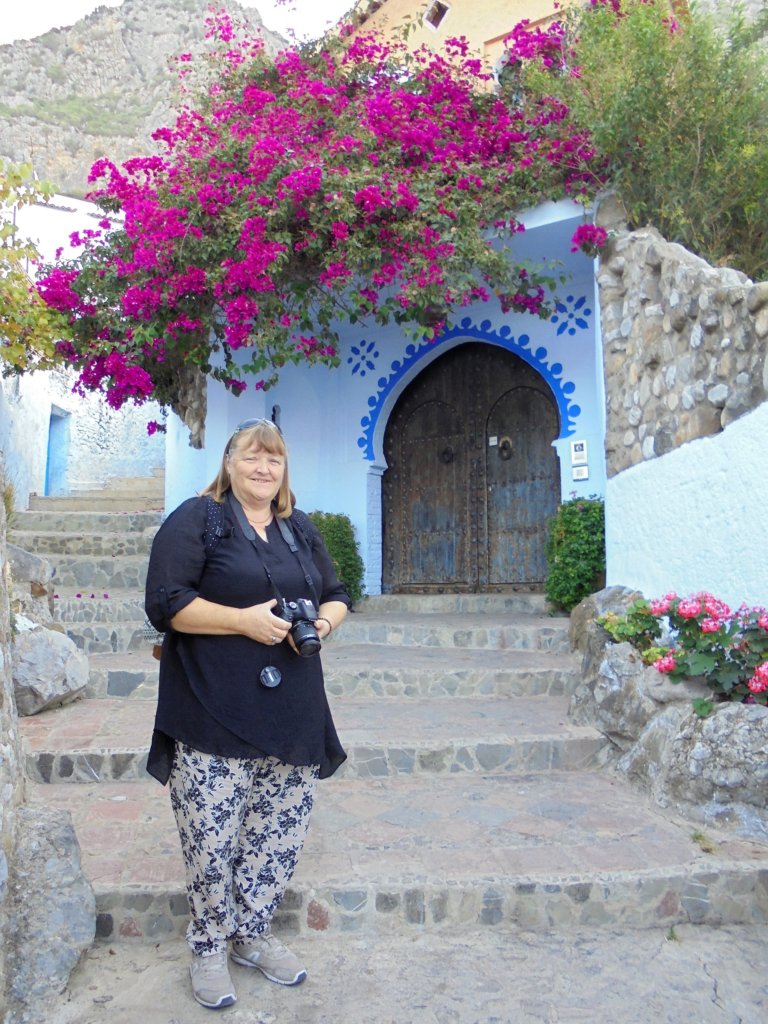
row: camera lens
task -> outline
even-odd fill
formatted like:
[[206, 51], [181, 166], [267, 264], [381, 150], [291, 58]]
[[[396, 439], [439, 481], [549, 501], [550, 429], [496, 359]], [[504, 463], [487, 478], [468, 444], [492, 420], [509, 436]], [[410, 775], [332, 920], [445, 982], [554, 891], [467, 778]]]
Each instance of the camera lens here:
[[302, 657], [309, 657], [318, 653], [321, 648], [321, 643], [317, 631], [311, 622], [299, 622], [294, 625], [291, 631], [291, 635], [298, 651]]
[[279, 685], [281, 681], [281, 674], [280, 670], [273, 666], [267, 666], [261, 670], [259, 678], [262, 685], [268, 688], [273, 688]]

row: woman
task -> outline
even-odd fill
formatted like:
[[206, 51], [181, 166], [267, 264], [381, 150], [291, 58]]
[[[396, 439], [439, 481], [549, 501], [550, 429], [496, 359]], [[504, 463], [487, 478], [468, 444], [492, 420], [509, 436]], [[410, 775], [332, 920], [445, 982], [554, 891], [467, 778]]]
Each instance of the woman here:
[[[154, 626], [165, 634], [161, 658], [159, 700], [147, 770], [164, 784], [168, 781], [185, 863], [191, 918], [186, 937], [193, 953], [190, 969], [193, 995], [202, 1005], [216, 1009], [233, 1004], [237, 997], [228, 971], [227, 946], [235, 963], [260, 969], [271, 980], [284, 985], [300, 984], [307, 972], [297, 957], [271, 933], [270, 922], [290, 880], [306, 834], [316, 779], [330, 776], [345, 759], [328, 707], [317, 646], [344, 620], [350, 601], [316, 529], [306, 515], [293, 509], [284, 440], [278, 428], [269, 420], [250, 420], [240, 424], [228, 442], [217, 478], [200, 496], [187, 500], [166, 519], [152, 544], [146, 589], [146, 610]], [[277, 615], [291, 601], [294, 609]]]

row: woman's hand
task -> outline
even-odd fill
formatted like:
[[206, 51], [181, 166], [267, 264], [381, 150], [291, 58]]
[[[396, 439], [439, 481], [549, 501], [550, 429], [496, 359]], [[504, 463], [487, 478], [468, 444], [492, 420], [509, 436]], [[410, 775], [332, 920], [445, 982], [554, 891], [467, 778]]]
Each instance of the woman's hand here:
[[282, 642], [288, 634], [292, 624], [273, 614], [272, 610], [278, 602], [274, 599], [241, 610], [241, 627], [239, 631], [251, 639], [269, 646], [274, 646]]

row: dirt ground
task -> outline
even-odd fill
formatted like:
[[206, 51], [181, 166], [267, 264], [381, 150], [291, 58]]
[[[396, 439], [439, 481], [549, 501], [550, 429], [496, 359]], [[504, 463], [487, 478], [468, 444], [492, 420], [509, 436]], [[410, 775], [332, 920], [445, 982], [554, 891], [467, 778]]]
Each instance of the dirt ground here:
[[492, 931], [364, 938], [360, 934], [296, 937], [290, 944], [306, 961], [310, 976], [302, 986], [288, 989], [268, 982], [258, 971], [231, 965], [239, 999], [235, 1006], [216, 1012], [200, 1007], [191, 996], [187, 970], [188, 953], [183, 940], [171, 940], [156, 946], [106, 945], [94, 947], [42, 1024], [195, 1024], [218, 1019], [224, 1024], [595, 1024], [767, 1024], [768, 1013], [768, 925], [716, 929], [683, 925], [671, 931], [613, 932], [609, 930], [546, 935]]

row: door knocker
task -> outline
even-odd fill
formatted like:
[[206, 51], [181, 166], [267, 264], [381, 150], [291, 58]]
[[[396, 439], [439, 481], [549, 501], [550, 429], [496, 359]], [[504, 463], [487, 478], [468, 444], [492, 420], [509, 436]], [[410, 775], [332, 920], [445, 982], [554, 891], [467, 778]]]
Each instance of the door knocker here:
[[513, 451], [511, 439], [508, 435], [501, 438], [498, 448], [499, 457], [506, 461], [512, 457]]
[[444, 464], [448, 464], [452, 462], [455, 458], [455, 454], [451, 446], [447, 446], [440, 454], [440, 459]]

